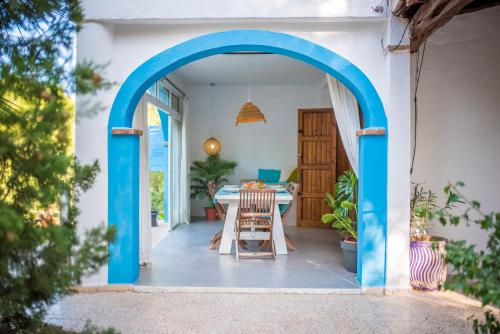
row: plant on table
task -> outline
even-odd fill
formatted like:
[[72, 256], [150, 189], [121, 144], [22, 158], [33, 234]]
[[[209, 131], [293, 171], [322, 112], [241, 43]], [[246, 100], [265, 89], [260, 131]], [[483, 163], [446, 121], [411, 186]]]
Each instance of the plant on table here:
[[[470, 200], [461, 193], [459, 188], [465, 187], [463, 182], [457, 182], [453, 184], [448, 182], [443, 191], [447, 197], [444, 208], [428, 211], [428, 218], [433, 219], [437, 218], [442, 225], [475, 224], [488, 233], [488, 239], [485, 250], [478, 250], [472, 245], [463, 240], [457, 241], [449, 241], [446, 246], [445, 262], [453, 268], [453, 276], [444, 284], [445, 289], [457, 290], [462, 291], [465, 295], [480, 299], [485, 310], [485, 320], [473, 319], [473, 329], [475, 333], [500, 333], [500, 323], [497, 315], [488, 306], [498, 307], [500, 301], [500, 212], [486, 212], [482, 210], [479, 201]], [[463, 211], [457, 212], [459, 206], [464, 207]]]
[[191, 198], [208, 199], [208, 208], [215, 211], [215, 205], [208, 191], [208, 183], [211, 181], [215, 182], [217, 189], [224, 183], [228, 182], [225, 176], [233, 173], [237, 165], [237, 162], [222, 159], [219, 155], [209, 155], [205, 161], [194, 161], [191, 167]]

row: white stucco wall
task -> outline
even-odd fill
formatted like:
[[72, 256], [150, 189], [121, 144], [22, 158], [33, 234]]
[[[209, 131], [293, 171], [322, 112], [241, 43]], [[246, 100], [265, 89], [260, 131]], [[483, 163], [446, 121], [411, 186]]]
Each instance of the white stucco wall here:
[[86, 17], [90, 19], [123, 20], [129, 19], [138, 20], [154, 20], [162, 22], [186, 20], [229, 19], [249, 18], [253, 19], [272, 18], [343, 18], [347, 19], [373, 17], [378, 17], [382, 14], [375, 13], [371, 8], [379, 5], [384, 6], [386, 1], [378, 0], [275, 0], [270, 1], [254, 0], [237, 1], [231, 0], [186, 0], [182, 1], [168, 0], [149, 0], [143, 3], [139, 3], [135, 0], [109, 0], [105, 1], [93, 0], [82, 1]]
[[[457, 17], [431, 37], [427, 45], [421, 77], [418, 102], [417, 145], [415, 168], [412, 178], [414, 182], [425, 182], [424, 186], [442, 195], [442, 190], [447, 180], [453, 181], [462, 180], [467, 185], [463, 192], [472, 199], [478, 199], [486, 212], [493, 210], [500, 211], [500, 151], [498, 147], [500, 140], [500, 65], [498, 61], [500, 53], [500, 40], [497, 35], [500, 30], [500, 9], [499, 7]], [[443, 227], [439, 224], [433, 224], [431, 233], [454, 239], [464, 239], [484, 249], [488, 235], [476, 226]]]
[[[246, 102], [248, 91], [248, 86], [217, 86], [213, 88], [214, 104], [214, 112], [211, 111], [212, 91], [211, 86], [193, 86], [190, 91], [189, 131], [190, 137], [190, 161], [206, 159], [206, 154], [203, 150], [203, 142], [213, 135], [222, 143], [221, 158], [236, 161], [238, 166], [234, 174], [228, 177], [230, 183], [237, 184], [241, 178], [255, 178], [259, 168], [265, 168], [278, 169], [296, 166], [297, 158], [297, 132], [298, 120], [297, 109], [304, 108], [330, 107], [321, 103], [320, 95], [323, 81], [314, 86], [289, 86], [285, 84], [277, 86], [263, 85], [255, 85], [252, 89], [252, 101], [259, 107], [266, 117], [267, 123], [243, 124], [235, 127], [235, 119], [241, 105]], [[191, 215], [196, 216], [203, 216], [206, 201], [200, 200], [191, 200]]]
[[[409, 116], [409, 108], [395, 99], [406, 85], [389, 85], [390, 78], [400, 66], [392, 59], [387, 57], [381, 47], [381, 38], [384, 33], [384, 22], [379, 19], [355, 20], [343, 13], [345, 20], [306, 20], [300, 21], [284, 19], [244, 20], [236, 22], [229, 20], [189, 23], [184, 22], [177, 24], [145, 24], [146, 20], [129, 22], [122, 20], [110, 20], [106, 23], [88, 22], [79, 34], [77, 54], [78, 60], [93, 59], [101, 63], [109, 63], [107, 70], [107, 78], [117, 84], [113, 88], [98, 96], [98, 100], [104, 105], [105, 111], [91, 121], [77, 124], [77, 156], [85, 161], [95, 157], [101, 161], [102, 170], [94, 187], [82, 201], [82, 214], [79, 219], [84, 227], [107, 221], [107, 183], [106, 128], [110, 107], [119, 87], [130, 73], [138, 66], [152, 56], [170, 47], [187, 39], [212, 32], [234, 29], [260, 29], [288, 33], [311, 41], [330, 49], [344, 57], [361, 69], [369, 78], [382, 98], [389, 118], [390, 135], [389, 140], [389, 179], [392, 175], [408, 175], [407, 160], [409, 148], [406, 144], [406, 130], [397, 131], [400, 121], [405, 125]], [[401, 198], [406, 192], [398, 183], [389, 183], [388, 211], [405, 212], [407, 208]], [[407, 224], [406, 215], [396, 214], [391, 222], [392, 226], [401, 226]], [[91, 282], [105, 283], [107, 278], [106, 269]], [[114, 12], [106, 9], [107, 3], [101, 2], [102, 7], [91, 1], [85, 1], [85, 6], [92, 2], [101, 12]], [[122, 3], [123, 7], [128, 7], [128, 17], [135, 16], [130, 10], [131, 2]], [[401, 249], [397, 248], [393, 254], [404, 254], [406, 246]], [[398, 76], [405, 78], [404, 65]], [[398, 273], [398, 279], [404, 281], [405, 274]], [[394, 240], [392, 230], [388, 230], [389, 239]], [[369, 8], [371, 3], [365, 1], [362, 8]], [[136, 9], [139, 17], [141, 10], [137, 4]], [[322, 93], [321, 99], [325, 102], [327, 97]], [[120, 5], [113, 8], [120, 12]]]

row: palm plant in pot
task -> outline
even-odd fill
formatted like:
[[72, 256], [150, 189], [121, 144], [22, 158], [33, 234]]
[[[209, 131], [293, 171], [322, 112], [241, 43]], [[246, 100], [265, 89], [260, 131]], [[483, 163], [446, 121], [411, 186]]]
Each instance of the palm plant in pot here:
[[353, 171], [347, 170], [344, 174], [340, 176], [335, 186], [334, 197], [330, 193], [326, 193], [326, 201], [333, 211], [322, 216], [322, 222], [326, 224], [331, 224], [332, 228], [340, 231], [344, 237], [341, 241], [341, 248], [343, 252], [345, 266], [348, 271], [355, 273], [357, 270], [357, 224], [356, 220], [357, 216], [357, 177]]
[[215, 183], [218, 189], [223, 183], [228, 182], [225, 176], [233, 173], [237, 165], [237, 162], [221, 159], [219, 155], [209, 155], [205, 161], [194, 161], [191, 167], [191, 198], [208, 199], [208, 205], [205, 209], [205, 215], [207, 220], [215, 220], [217, 217], [217, 212], [215, 208], [215, 205], [208, 191], [208, 184], [211, 180]]
[[411, 238], [410, 245], [410, 284], [414, 289], [424, 291], [430, 291], [435, 290], [441, 287], [446, 279], [447, 269], [444, 258], [445, 254], [446, 239], [429, 235], [428, 231], [429, 227], [429, 218], [438, 208], [436, 195], [430, 190], [425, 190], [420, 184], [416, 184], [414, 188], [410, 203], [410, 234]]

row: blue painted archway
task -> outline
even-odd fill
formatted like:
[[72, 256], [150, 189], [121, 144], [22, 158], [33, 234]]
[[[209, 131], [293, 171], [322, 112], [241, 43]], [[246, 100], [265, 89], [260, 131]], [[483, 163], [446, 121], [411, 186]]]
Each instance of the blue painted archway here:
[[[108, 224], [117, 226], [117, 241], [109, 246], [110, 255], [108, 269], [108, 283], [113, 284], [134, 283], [139, 276], [139, 137], [133, 134], [125, 135], [112, 134], [113, 129], [129, 129], [132, 125], [133, 114], [140, 99], [148, 87], [171, 72], [191, 62], [220, 53], [243, 51], [262, 51], [287, 56], [310, 64], [337, 78], [355, 95], [362, 110], [365, 128], [387, 128], [387, 121], [381, 100], [374, 87], [364, 73], [349, 61], [328, 49], [306, 40], [286, 34], [259, 30], [233, 30], [205, 35], [187, 41], [170, 48], [149, 59], [132, 72], [120, 88], [112, 106], [108, 126]], [[387, 129], [384, 136], [361, 136], [359, 144], [358, 225], [358, 269], [357, 278], [362, 287], [384, 287], [385, 281], [387, 192]], [[133, 131], [120, 131], [128, 134]]]

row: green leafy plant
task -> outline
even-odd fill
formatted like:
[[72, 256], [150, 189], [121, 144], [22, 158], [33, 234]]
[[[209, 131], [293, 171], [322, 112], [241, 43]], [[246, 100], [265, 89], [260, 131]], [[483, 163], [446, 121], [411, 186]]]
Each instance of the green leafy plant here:
[[70, 288], [80, 283], [83, 277], [96, 272], [108, 259], [108, 243], [113, 241], [114, 231], [104, 226], [91, 229], [81, 236], [77, 228], [78, 204], [80, 195], [90, 189], [99, 171], [99, 163], [95, 161], [87, 165], [80, 165], [72, 154], [73, 148], [72, 141], [75, 116], [73, 105], [67, 101], [70, 93], [92, 94], [111, 85], [97, 72], [100, 67], [89, 63], [72, 66], [72, 53], [75, 35], [83, 21], [83, 14], [78, 0], [17, 0], [13, 1], [0, 1], [0, 74], [0, 321], [0, 332], [37, 333], [43, 330], [43, 318], [48, 307], [59, 298], [70, 293]]
[[212, 181], [216, 183], [217, 187], [228, 181], [224, 176], [231, 174], [237, 166], [237, 162], [221, 159], [219, 155], [209, 156], [205, 161], [194, 161], [191, 167], [191, 198], [207, 198], [211, 208], [215, 206], [208, 193], [208, 182]]
[[416, 184], [410, 201], [410, 233], [413, 240], [430, 240], [430, 236], [428, 235], [429, 223], [428, 214], [438, 208], [437, 201], [437, 197], [431, 190], [425, 191], [423, 187], [419, 184]]
[[332, 213], [327, 213], [322, 216], [322, 222], [326, 224], [331, 224], [332, 228], [339, 230], [349, 239], [357, 240], [357, 224], [356, 220], [357, 216], [357, 178], [353, 171], [347, 170], [344, 174], [340, 176], [335, 186], [335, 196], [333, 196], [328, 192], [325, 199], [332, 210]]
[[164, 172], [158, 171], [150, 172], [150, 183], [151, 205], [151, 210], [159, 211], [158, 212], [161, 216], [164, 212]]
[[[462, 291], [465, 295], [477, 298], [482, 301], [483, 306], [491, 305], [498, 306], [500, 302], [500, 212], [484, 212], [478, 201], [468, 199], [460, 192], [460, 188], [464, 187], [464, 183], [459, 181], [454, 184], [450, 183], [444, 188], [444, 192], [447, 197], [445, 207], [429, 211], [428, 218], [433, 219], [437, 218], [442, 225], [475, 224], [488, 233], [487, 250], [477, 250], [474, 245], [469, 245], [465, 240], [455, 241], [449, 241], [446, 246], [445, 262], [453, 267], [453, 274], [449, 280], [445, 282], [445, 288]], [[485, 320], [474, 319], [473, 328], [475, 333], [498, 333], [500, 329], [499, 319], [489, 309], [485, 308]], [[459, 207], [464, 207], [463, 211], [456, 213]]]

